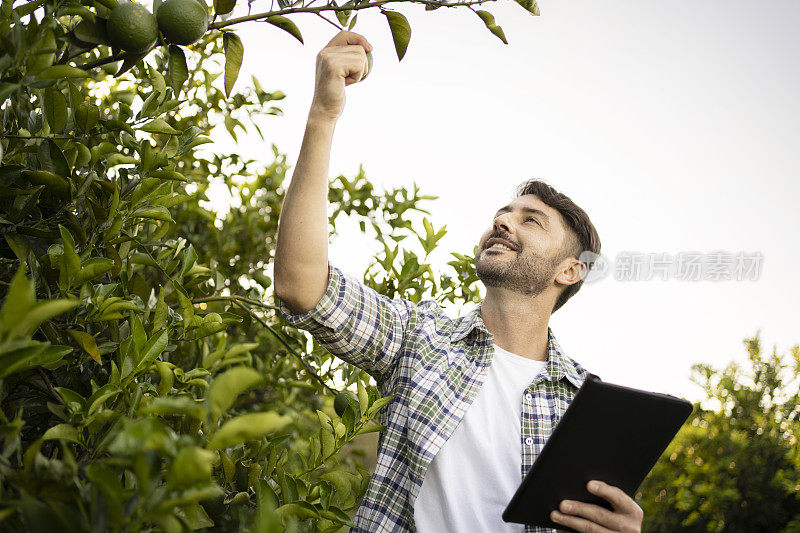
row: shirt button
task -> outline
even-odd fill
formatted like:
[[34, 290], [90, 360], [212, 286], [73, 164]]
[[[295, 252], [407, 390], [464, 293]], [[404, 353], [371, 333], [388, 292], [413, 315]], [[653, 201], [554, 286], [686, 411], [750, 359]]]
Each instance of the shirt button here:
[[529, 446], [533, 444], [533, 439], [530, 437], [526, 437], [524, 443]]

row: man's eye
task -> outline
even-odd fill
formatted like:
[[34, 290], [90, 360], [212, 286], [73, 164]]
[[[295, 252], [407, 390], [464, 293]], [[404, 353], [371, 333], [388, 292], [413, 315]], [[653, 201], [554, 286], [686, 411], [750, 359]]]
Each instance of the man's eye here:
[[533, 217], [530, 217], [526, 219], [526, 222], [532, 221], [535, 222], [540, 225], [538, 221], [538, 220]]

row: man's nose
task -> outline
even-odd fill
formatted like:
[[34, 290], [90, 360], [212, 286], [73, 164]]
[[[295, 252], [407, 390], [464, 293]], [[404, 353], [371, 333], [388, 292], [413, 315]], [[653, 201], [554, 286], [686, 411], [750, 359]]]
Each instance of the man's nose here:
[[509, 214], [505, 213], [498, 216], [494, 218], [493, 224], [493, 228], [496, 232], [502, 230], [506, 232], [511, 233], [511, 226], [509, 218]]

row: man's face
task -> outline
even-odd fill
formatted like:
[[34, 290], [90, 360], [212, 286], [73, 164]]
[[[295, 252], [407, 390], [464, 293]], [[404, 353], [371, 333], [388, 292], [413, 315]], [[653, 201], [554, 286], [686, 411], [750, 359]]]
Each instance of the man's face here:
[[538, 295], [552, 285], [559, 271], [560, 261], [567, 236], [560, 213], [543, 202], [536, 195], [522, 195], [496, 213], [492, 226], [481, 236], [476, 257], [476, 273], [486, 286], [503, 288], [531, 296]]

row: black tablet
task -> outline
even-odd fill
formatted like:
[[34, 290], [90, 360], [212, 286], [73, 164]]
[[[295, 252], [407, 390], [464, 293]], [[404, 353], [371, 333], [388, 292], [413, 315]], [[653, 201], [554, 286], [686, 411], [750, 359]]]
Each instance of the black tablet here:
[[600, 505], [613, 511], [611, 505], [603, 499], [590, 493], [586, 487], [589, 480], [600, 480], [619, 488], [632, 497], [653, 466], [691, 413], [693, 406], [686, 400], [669, 395], [639, 390], [603, 382], [591, 373], [586, 379], [501, 516], [505, 521], [574, 531], [551, 521], [550, 514], [564, 498]]

